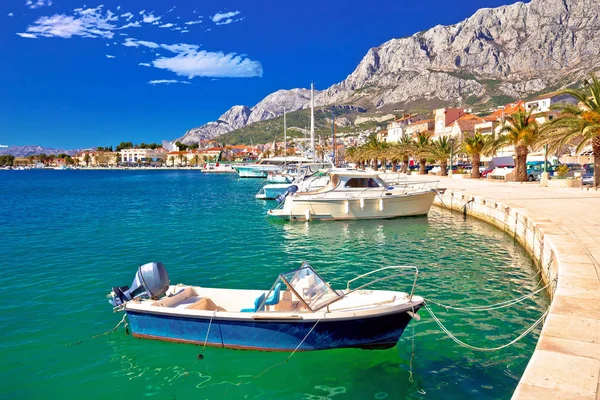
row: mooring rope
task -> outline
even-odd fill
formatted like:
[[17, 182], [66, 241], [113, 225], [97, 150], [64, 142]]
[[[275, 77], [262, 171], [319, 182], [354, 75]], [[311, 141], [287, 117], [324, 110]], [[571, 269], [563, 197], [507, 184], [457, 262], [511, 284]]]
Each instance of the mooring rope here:
[[546, 286], [540, 288], [533, 292], [514, 299], [508, 300], [498, 303], [491, 305], [482, 306], [462, 307], [451, 306], [437, 302], [428, 298], [425, 298], [426, 302], [435, 304], [443, 308], [456, 310], [463, 311], [487, 311], [500, 309], [508, 307], [517, 304], [534, 296], [538, 293], [544, 290], [554, 283], [555, 279], [549, 282]]
[[93, 338], [91, 339], [96, 338], [111, 333], [117, 330], [121, 324], [125, 323], [126, 327], [127, 326], [126, 317], [128, 315], [124, 314], [123, 317], [119, 323], [112, 329], [101, 334], [99, 334], [91, 337]]
[[285, 360], [271, 366], [267, 368], [258, 374], [251, 377], [253, 378], [250, 379], [254, 379], [258, 378], [270, 370], [276, 367], [288, 362], [292, 357], [305, 341], [315, 328], [320, 321], [326, 316], [324, 314], [323, 316], [319, 318], [309, 331], [298, 345], [294, 350]]
[[548, 314], [550, 309], [548, 308], [536, 322], [520, 335], [516, 338], [508, 343], [501, 346], [490, 348], [482, 348], [470, 345], [460, 340], [453, 335], [442, 323], [439, 319], [427, 305], [423, 306], [430, 314], [434, 320], [443, 331], [456, 343], [471, 350], [475, 351], [488, 352], [497, 351], [505, 348], [510, 346], [518, 341], [524, 337], [536, 328], [544, 319]]
[[213, 319], [216, 314], [216, 311], [214, 311], [210, 319], [208, 328], [203, 347], [199, 357], [203, 354], [206, 347], [207, 342]]

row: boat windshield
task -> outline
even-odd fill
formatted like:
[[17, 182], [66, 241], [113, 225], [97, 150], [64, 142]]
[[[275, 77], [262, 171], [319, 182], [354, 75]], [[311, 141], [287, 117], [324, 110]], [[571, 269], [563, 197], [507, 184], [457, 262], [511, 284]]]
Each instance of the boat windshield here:
[[285, 281], [287, 285], [312, 311], [316, 311], [340, 297], [340, 295], [327, 284], [312, 268], [308, 263], [304, 262], [300, 269], [281, 275], [281, 278]]

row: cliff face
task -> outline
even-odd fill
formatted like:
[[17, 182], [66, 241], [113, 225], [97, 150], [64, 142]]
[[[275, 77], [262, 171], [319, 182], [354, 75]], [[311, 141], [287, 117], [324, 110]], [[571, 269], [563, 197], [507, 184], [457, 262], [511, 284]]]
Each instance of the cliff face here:
[[377, 107], [389, 104], [434, 99], [445, 101], [466, 100], [470, 95], [482, 99], [494, 96], [521, 97], [557, 84], [575, 81], [590, 71], [600, 66], [600, 1], [592, 0], [532, 0], [529, 4], [519, 3], [492, 9], [481, 9], [468, 19], [452, 26], [437, 26], [409, 37], [391, 40], [376, 48], [370, 49], [353, 73], [344, 80], [322, 92], [316, 99], [316, 104], [345, 103], [367, 103]]
[[221, 116], [217, 121], [211, 122], [199, 127], [188, 130], [182, 138], [178, 139], [183, 143], [189, 144], [197, 142], [201, 140], [211, 139], [223, 134], [243, 127], [248, 124], [273, 118], [282, 115], [284, 108], [288, 111], [294, 111], [300, 109], [310, 101], [310, 91], [306, 89], [292, 89], [290, 90], [280, 90], [267, 96], [260, 102], [251, 108], [246, 106], [234, 106]]
[[[496, 97], [520, 98], [539, 91], [559, 88], [580, 79], [589, 72], [600, 69], [600, 0], [533, 0], [529, 3], [518, 3], [492, 9], [481, 9], [464, 21], [451, 26], [437, 26], [409, 37], [391, 40], [378, 47], [370, 49], [354, 71], [346, 79], [315, 95], [316, 105], [343, 104], [357, 104], [371, 109], [396, 104], [427, 101], [468, 104]], [[274, 92], [251, 109], [241, 106], [236, 106], [223, 115], [219, 121], [188, 131], [182, 141], [191, 142], [202, 136], [212, 137], [241, 127], [241, 123], [248, 124], [281, 115], [284, 104], [289, 111], [308, 106], [310, 92], [304, 89]]]

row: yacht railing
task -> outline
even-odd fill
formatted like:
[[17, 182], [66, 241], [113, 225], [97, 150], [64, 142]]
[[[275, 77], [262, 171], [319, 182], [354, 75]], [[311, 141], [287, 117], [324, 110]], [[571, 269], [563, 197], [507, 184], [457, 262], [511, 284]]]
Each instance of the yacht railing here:
[[414, 279], [409, 298], [409, 301], [412, 301], [413, 296], [417, 281], [419, 272], [417, 267], [413, 266], [389, 266], [377, 269], [361, 275], [352, 279], [347, 282], [346, 293], [345, 291], [344, 296], [356, 291], [372, 285], [379, 282], [384, 281], [398, 277], [403, 276], [405, 273], [398, 273], [391, 275], [375, 279], [353, 289], [350, 288], [351, 283], [357, 280], [371, 275], [385, 270], [391, 270], [391, 269], [404, 271], [409, 270], [414, 270]]

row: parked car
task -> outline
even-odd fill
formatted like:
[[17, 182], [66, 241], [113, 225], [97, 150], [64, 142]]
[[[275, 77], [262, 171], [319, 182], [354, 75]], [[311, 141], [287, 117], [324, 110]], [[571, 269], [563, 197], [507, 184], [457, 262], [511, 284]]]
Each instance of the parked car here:
[[579, 176], [582, 176], [585, 172], [586, 171], [582, 165], [577, 163], [567, 163], [563, 164], [560, 164], [557, 168], [563, 165], [565, 165], [568, 167], [568, 171], [566, 175], [566, 177], [575, 177], [575, 174], [579, 173]]
[[591, 164], [584, 164], [583, 167], [585, 172], [583, 173], [582, 178], [582, 184], [587, 185], [593, 185], [594, 181], [594, 164], [589, 163]]
[[514, 165], [498, 165], [495, 167], [488, 167], [482, 172], [481, 173], [481, 177], [483, 178], [487, 178], [488, 175], [492, 173], [496, 169], [506, 169], [504, 168], [514, 169]]

